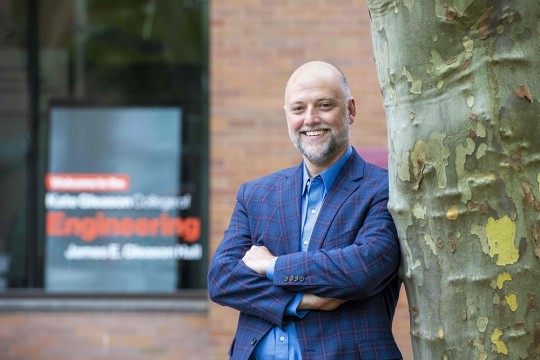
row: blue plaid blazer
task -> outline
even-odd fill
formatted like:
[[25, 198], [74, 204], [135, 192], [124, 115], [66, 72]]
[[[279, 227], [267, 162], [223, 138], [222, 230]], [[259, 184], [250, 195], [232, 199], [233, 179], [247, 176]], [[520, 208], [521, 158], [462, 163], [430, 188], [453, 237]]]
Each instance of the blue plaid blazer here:
[[[236, 334], [229, 351], [230, 359], [248, 359], [258, 341], [274, 326], [282, 326], [289, 321], [295, 321], [303, 359], [337, 359], [402, 359], [392, 334], [392, 322], [401, 284], [397, 275], [400, 253], [396, 231], [387, 208], [388, 194], [388, 176], [386, 170], [365, 162], [353, 148], [353, 152], [327, 195], [313, 231], [308, 252], [300, 252], [302, 173], [302, 164], [244, 184], [240, 187], [230, 224], [210, 263], [208, 278], [209, 297], [217, 303], [240, 311]], [[348, 301], [333, 311], [311, 311], [302, 319], [286, 317], [283, 312], [297, 292], [311, 293], [324, 297], [340, 298]], [[276, 262], [273, 282], [251, 270], [240, 260], [252, 245], [265, 245], [273, 255], [280, 256]]]

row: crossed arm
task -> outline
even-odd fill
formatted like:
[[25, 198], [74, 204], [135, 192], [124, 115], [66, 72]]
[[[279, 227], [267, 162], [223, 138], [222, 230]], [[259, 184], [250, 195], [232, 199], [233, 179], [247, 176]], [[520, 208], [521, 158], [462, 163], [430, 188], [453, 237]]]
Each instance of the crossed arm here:
[[[245, 265], [261, 275], [265, 275], [269, 266], [277, 257], [273, 256], [265, 246], [257, 246], [253, 245], [246, 253], [242, 259]], [[346, 302], [344, 300], [333, 298], [326, 298], [311, 294], [304, 294], [298, 306], [298, 310], [313, 310], [330, 311], [335, 309]]]
[[[339, 237], [326, 239], [326, 243], [334, 245], [316, 251], [281, 254], [277, 257], [270, 251], [270, 245], [276, 243], [266, 240], [285, 241], [280, 238], [282, 234], [280, 226], [268, 226], [268, 220], [277, 218], [276, 207], [265, 198], [247, 202], [246, 189], [243, 185], [238, 194], [237, 202], [229, 227], [210, 264], [208, 282], [210, 298], [218, 304], [231, 307], [248, 315], [264, 319], [273, 324], [283, 324], [286, 317], [286, 308], [300, 294], [304, 294], [297, 308], [299, 310], [334, 310], [347, 301], [368, 298], [382, 290], [396, 274], [399, 261], [399, 250], [394, 226], [386, 208], [387, 196], [383, 193], [374, 197], [367, 205], [364, 197], [361, 211], [356, 201], [343, 205], [360, 215], [355, 219], [348, 218], [350, 212], [344, 211], [342, 221], [353, 221], [360, 228], [344, 228], [345, 233], [338, 233]], [[292, 272], [305, 275], [305, 282], [288, 282], [283, 279]], [[268, 264], [275, 260], [275, 276], [272, 282], [266, 275]]]

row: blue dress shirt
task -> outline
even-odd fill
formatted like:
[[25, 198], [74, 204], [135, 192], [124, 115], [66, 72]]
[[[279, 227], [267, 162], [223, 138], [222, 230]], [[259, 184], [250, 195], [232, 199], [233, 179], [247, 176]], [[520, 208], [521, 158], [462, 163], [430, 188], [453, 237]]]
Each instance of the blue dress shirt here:
[[[343, 166], [350, 156], [352, 152], [352, 147], [349, 147], [348, 151], [335, 163], [329, 168], [311, 180], [310, 176], [304, 163], [303, 181], [304, 187], [302, 195], [302, 224], [300, 244], [301, 251], [307, 251], [312, 232], [318, 215], [322, 206], [325, 197], [335, 181]], [[301, 352], [294, 322], [289, 322], [282, 329], [277, 326], [270, 330], [259, 342], [250, 358], [257, 360], [301, 360]], [[303, 297], [304, 293], [298, 293], [295, 297], [288, 305], [285, 311], [285, 315], [301, 318], [305, 316], [308, 311], [297, 310], [298, 305]], [[275, 260], [267, 269], [267, 277], [273, 281]], [[319, 190], [314, 188], [319, 186]], [[314, 198], [313, 194], [317, 194]]]

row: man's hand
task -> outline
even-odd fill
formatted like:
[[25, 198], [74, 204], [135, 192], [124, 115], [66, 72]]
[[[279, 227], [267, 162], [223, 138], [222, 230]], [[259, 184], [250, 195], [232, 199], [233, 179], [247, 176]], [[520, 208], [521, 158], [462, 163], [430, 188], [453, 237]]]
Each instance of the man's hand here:
[[266, 274], [266, 270], [270, 262], [277, 258], [271, 254], [268, 249], [264, 246], [252, 246], [250, 250], [247, 251], [242, 260], [248, 267], [260, 274], [264, 275]]
[[333, 298], [325, 298], [312, 294], [304, 294], [303, 297], [298, 306], [298, 309], [303, 310], [316, 310], [329, 311], [333, 310], [337, 308], [341, 305], [347, 301], [339, 299]]

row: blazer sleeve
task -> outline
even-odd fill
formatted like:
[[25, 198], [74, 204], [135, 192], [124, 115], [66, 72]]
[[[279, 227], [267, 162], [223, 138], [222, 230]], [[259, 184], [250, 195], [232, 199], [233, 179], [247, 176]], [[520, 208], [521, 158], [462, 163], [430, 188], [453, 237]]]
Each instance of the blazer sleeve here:
[[[323, 247], [315, 251], [292, 253], [278, 257], [275, 266], [273, 284], [279, 287], [297, 292], [311, 293], [324, 297], [339, 298], [345, 300], [359, 300], [371, 297], [384, 289], [397, 274], [400, 256], [399, 244], [395, 226], [387, 208], [388, 196], [388, 190], [387, 185], [371, 195], [369, 203], [364, 214], [356, 215], [356, 219], [361, 225], [349, 233], [342, 234], [345, 239], [334, 239], [328, 243], [342, 245], [334, 245], [328, 248]], [[365, 194], [356, 197], [343, 205], [356, 207], [360, 211], [361, 198], [365, 198]]]
[[295, 298], [295, 293], [283, 287], [273, 286], [272, 282], [265, 276], [259, 274], [247, 267], [241, 259], [251, 247], [253, 243], [250, 231], [250, 215], [247, 211], [245, 195], [247, 185], [243, 184], [238, 191], [237, 200], [229, 226], [210, 263], [208, 275], [208, 288], [210, 299], [221, 305], [233, 308], [243, 313], [264, 319], [274, 325], [283, 326], [284, 315], [287, 304]]

